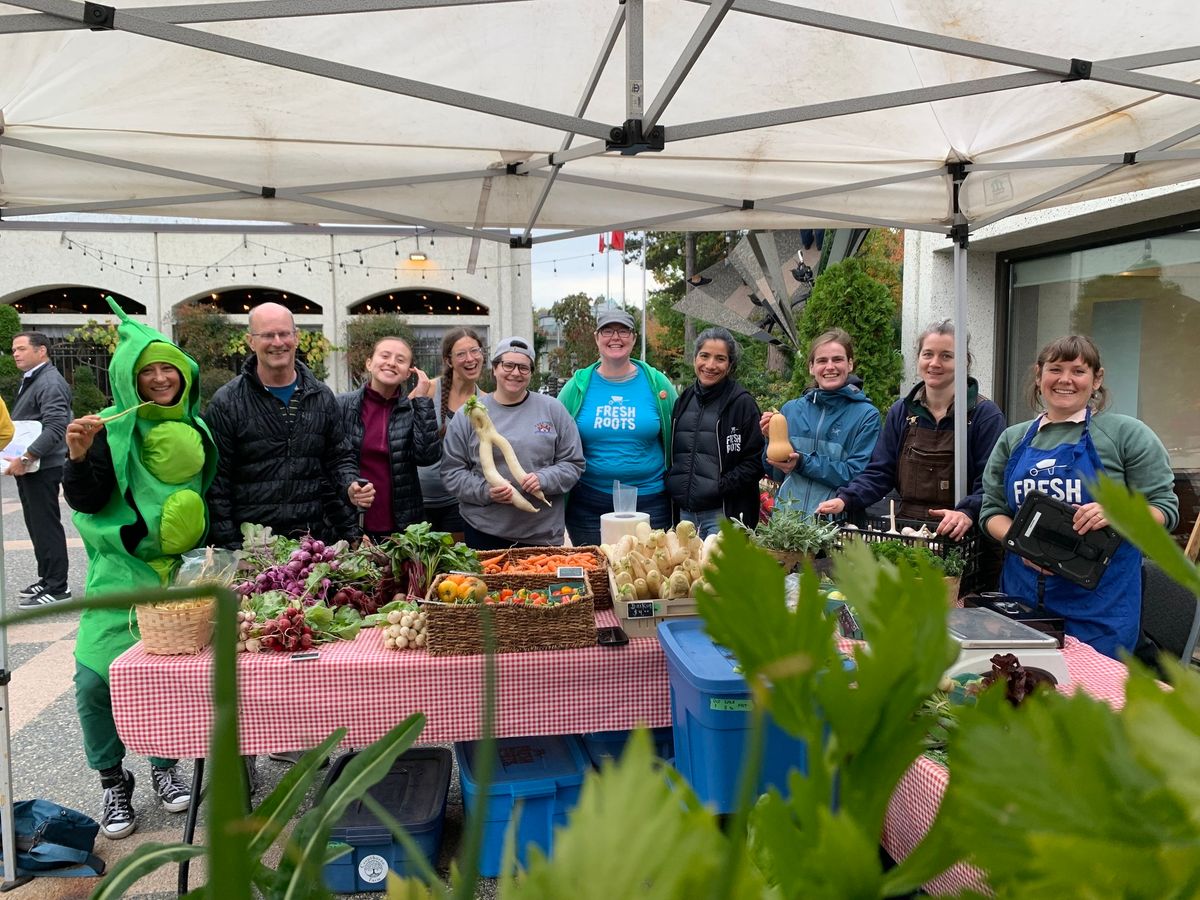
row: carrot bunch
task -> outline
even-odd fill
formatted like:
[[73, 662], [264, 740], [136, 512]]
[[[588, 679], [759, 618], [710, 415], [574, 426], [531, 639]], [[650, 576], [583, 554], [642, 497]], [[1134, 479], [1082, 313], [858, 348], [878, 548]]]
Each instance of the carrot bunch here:
[[556, 554], [540, 554], [519, 558], [514, 558], [504, 554], [489, 558], [481, 558], [484, 574], [501, 574], [505, 573], [528, 574], [542, 574], [555, 575], [559, 566], [579, 566], [592, 571], [598, 569], [599, 562], [594, 552], [587, 552]]

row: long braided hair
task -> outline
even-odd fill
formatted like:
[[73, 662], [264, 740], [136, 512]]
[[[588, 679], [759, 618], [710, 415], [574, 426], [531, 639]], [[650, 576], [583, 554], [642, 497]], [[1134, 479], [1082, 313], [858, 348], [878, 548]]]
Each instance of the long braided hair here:
[[452, 349], [455, 343], [464, 338], [471, 338], [482, 349], [483, 343], [478, 333], [472, 329], [464, 327], [459, 327], [450, 330], [443, 337], [441, 345], [441, 353], [443, 364], [443, 369], [441, 374], [440, 395], [441, 425], [439, 432], [439, 437], [444, 437], [447, 425], [454, 415], [454, 410], [450, 409], [449, 401], [453, 379], [453, 369], [451, 357]]

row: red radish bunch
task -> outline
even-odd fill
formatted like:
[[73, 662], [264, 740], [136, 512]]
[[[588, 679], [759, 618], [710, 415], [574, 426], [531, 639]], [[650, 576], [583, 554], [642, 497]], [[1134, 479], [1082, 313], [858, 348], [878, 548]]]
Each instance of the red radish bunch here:
[[311, 649], [313, 645], [312, 629], [305, 623], [303, 609], [294, 607], [287, 608], [275, 619], [270, 619], [263, 623], [261, 633], [261, 644], [263, 649], [274, 651], [293, 652]]
[[344, 605], [350, 605], [363, 616], [371, 615], [377, 611], [378, 604], [375, 598], [356, 587], [350, 586], [343, 586], [338, 588], [337, 592], [329, 599], [328, 604], [332, 609]]

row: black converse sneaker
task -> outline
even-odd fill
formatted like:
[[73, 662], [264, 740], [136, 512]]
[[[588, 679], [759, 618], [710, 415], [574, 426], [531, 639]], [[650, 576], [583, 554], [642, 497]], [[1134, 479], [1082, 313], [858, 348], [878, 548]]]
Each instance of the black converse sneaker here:
[[101, 821], [101, 834], [110, 839], [121, 839], [133, 833], [136, 828], [136, 815], [132, 805], [132, 796], [135, 780], [133, 773], [122, 766], [101, 773], [101, 781], [104, 788], [104, 803]]
[[152, 784], [157, 800], [167, 812], [182, 812], [189, 807], [191, 799], [191, 788], [180, 775], [176, 766], [166, 767], [152, 766]]

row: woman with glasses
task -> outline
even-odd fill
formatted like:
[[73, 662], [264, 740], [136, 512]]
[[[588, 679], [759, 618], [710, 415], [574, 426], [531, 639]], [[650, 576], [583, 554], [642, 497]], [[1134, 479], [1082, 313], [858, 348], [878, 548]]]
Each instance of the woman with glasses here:
[[566, 523], [574, 545], [592, 545], [600, 543], [600, 516], [614, 511], [613, 481], [638, 488], [637, 509], [649, 514], [652, 527], [665, 529], [671, 526], [670, 500], [665, 489], [665, 472], [669, 462], [672, 411], [678, 393], [663, 373], [632, 356], [635, 339], [633, 320], [624, 310], [613, 308], [599, 314], [595, 336], [600, 360], [576, 373], [560, 392], [559, 399], [577, 423], [588, 467], [570, 495]]
[[[510, 484], [495, 486], [485, 480], [480, 462], [480, 441], [467, 415], [456, 415], [446, 428], [441, 469], [446, 488], [458, 498], [467, 544], [477, 550], [505, 549], [517, 545], [562, 545], [564, 536], [564, 495], [575, 486], [584, 469], [583, 450], [575, 423], [557, 399], [527, 390], [535, 361], [532, 342], [518, 336], [501, 340], [492, 355], [496, 391], [480, 398], [496, 430], [508, 440], [526, 475], [519, 481], [498, 452], [493, 455], [494, 466]], [[515, 489], [538, 509], [527, 513], [513, 505]], [[539, 491], [545, 496], [548, 506], [535, 496]]]
[[[358, 462], [359, 474], [375, 487], [373, 503], [363, 512], [363, 532], [377, 541], [423, 519], [422, 496], [417, 474], [417, 464], [434, 464], [440, 461], [441, 449], [432, 397], [431, 383], [423, 371], [413, 365], [413, 350], [406, 340], [392, 335], [377, 340], [366, 363], [367, 380], [359, 389], [337, 396], [344, 430]], [[416, 373], [416, 385], [407, 389], [409, 376]]]
[[[448, 424], [470, 396], [479, 394], [478, 383], [484, 369], [484, 352], [481, 337], [472, 329], [460, 327], [449, 330], [443, 337], [441, 346], [442, 374], [431, 382], [439, 441], [444, 437]], [[440, 460], [419, 468], [418, 473], [424, 506], [424, 518], [435, 530], [452, 533], [457, 541], [462, 541], [464, 534], [464, 526], [457, 499], [446, 487], [442, 479]]]

